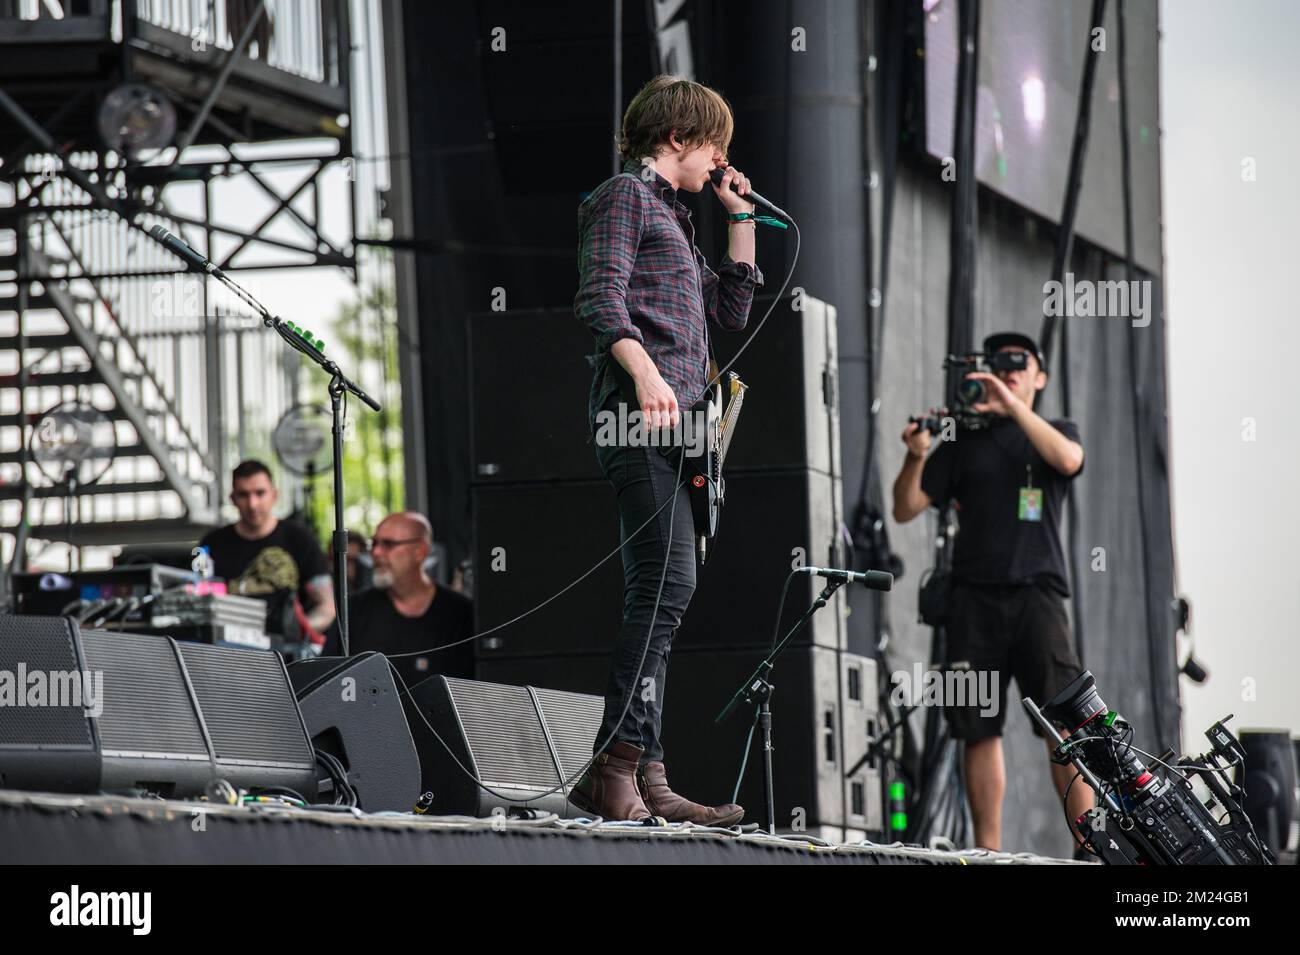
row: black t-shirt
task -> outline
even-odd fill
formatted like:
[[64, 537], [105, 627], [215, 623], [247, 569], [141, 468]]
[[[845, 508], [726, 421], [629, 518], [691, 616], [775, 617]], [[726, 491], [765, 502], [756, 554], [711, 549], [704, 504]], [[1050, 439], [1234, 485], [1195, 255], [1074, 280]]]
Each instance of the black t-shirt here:
[[[349, 649], [352, 654], [374, 651], [386, 654], [400, 654], [432, 649], [463, 640], [474, 633], [472, 600], [446, 587], [438, 586], [434, 598], [422, 616], [413, 618], [400, 615], [385, 591], [371, 588], [349, 598]], [[470, 679], [474, 677], [474, 641], [468, 641], [444, 650], [392, 660], [409, 688], [433, 674]]]
[[296, 593], [304, 607], [310, 609], [311, 599], [304, 590], [306, 583], [329, 572], [327, 559], [310, 529], [297, 521], [283, 519], [271, 533], [257, 540], [249, 540], [240, 536], [231, 524], [209, 532], [199, 543], [208, 548], [213, 561], [215, 574], [226, 581], [230, 593], [263, 599], [268, 605], [267, 629], [269, 633], [281, 634], [285, 633], [284, 616], [290, 610], [289, 597]]
[[[1044, 583], [1063, 596], [1070, 595], [1060, 533], [1060, 520], [1066, 491], [1070, 480], [1044, 461], [1019, 425], [1007, 418], [994, 418], [989, 428], [959, 431], [954, 441], [941, 442], [926, 462], [920, 486], [936, 506], [951, 498], [956, 501], [960, 529], [954, 544], [953, 579], [974, 583], [1019, 584]], [[1020, 489], [1029, 484], [1042, 491], [1041, 521], [1020, 519]], [[1068, 439], [1081, 443], [1079, 428], [1069, 420], [1059, 419], [1049, 422]]]

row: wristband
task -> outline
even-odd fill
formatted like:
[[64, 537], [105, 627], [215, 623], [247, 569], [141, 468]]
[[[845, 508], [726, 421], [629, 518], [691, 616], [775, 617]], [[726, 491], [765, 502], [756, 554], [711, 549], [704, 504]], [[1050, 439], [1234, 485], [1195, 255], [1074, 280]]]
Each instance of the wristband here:
[[760, 215], [750, 212], [744, 212], [740, 213], [732, 213], [728, 215], [728, 223], [737, 223], [749, 221], [756, 224], [760, 223], [784, 229], [788, 228], [787, 224], [778, 219], [772, 217]]

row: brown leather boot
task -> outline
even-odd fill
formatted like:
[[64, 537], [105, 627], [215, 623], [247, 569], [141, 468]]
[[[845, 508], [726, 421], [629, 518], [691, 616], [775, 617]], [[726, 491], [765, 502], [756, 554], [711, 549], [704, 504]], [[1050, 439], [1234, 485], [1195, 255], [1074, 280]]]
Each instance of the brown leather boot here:
[[743, 818], [744, 809], [736, 804], [727, 804], [715, 807], [707, 807], [688, 800], [672, 791], [667, 783], [665, 763], [652, 760], [641, 765], [637, 777], [644, 802], [651, 812], [664, 818], [669, 822], [690, 822], [694, 824], [723, 827], [735, 825]]
[[569, 801], [585, 813], [605, 819], [640, 821], [648, 818], [652, 815], [643, 801], [637, 785], [636, 769], [643, 750], [628, 742], [616, 741], [599, 756], [569, 794]]

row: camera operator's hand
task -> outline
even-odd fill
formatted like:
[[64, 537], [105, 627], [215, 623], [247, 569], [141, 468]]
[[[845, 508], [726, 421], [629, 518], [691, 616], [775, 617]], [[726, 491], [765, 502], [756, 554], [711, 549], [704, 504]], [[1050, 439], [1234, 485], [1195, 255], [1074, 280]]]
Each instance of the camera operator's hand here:
[[909, 422], [901, 436], [906, 445], [910, 454], [916, 457], [924, 458], [930, 448], [932, 437], [929, 431], [922, 428], [918, 422]]
[[973, 405], [973, 409], [977, 412], [1003, 417], [1012, 416], [1016, 411], [1018, 406], [1023, 406], [1021, 399], [1014, 394], [1000, 378], [987, 372], [973, 372], [964, 376], [969, 380], [979, 380], [985, 383], [987, 400]]

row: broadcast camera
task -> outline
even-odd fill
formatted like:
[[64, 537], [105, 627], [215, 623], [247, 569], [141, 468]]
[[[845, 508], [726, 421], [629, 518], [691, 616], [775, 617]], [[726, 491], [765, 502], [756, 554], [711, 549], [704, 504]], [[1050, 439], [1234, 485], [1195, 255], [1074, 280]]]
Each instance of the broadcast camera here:
[[963, 356], [950, 355], [945, 358], [944, 367], [949, 373], [950, 391], [948, 406], [925, 416], [913, 416], [908, 419], [936, 436], [943, 430], [945, 418], [952, 417], [958, 426], [969, 430], [976, 430], [987, 426], [989, 415], [975, 411], [975, 406], [987, 400], [986, 382], [965, 378], [970, 372], [980, 370], [981, 365], [991, 373], [1028, 368], [1029, 353], [1024, 351], [996, 351], [991, 353], [975, 353]]
[[[1197, 757], [1183, 757], [1171, 765], [1173, 751], [1154, 758], [1133, 746], [1133, 727], [1100, 699], [1092, 673], [1085, 670], [1040, 710], [1028, 696], [1021, 700], [1031, 718], [1058, 744], [1052, 755], [1053, 763], [1073, 765], [1085, 783], [1096, 791], [1099, 805], [1071, 822], [1086, 848], [1110, 865], [1231, 865], [1274, 864], [1274, 854], [1261, 842], [1242, 806], [1244, 791], [1228, 777], [1231, 769], [1244, 766], [1245, 752], [1236, 738], [1225, 726], [1229, 715], [1206, 731], [1212, 751]], [[1205, 799], [1192, 788], [1194, 778], [1201, 778], [1209, 794]], [[1069, 734], [1062, 738], [1055, 727], [1066, 727]], [[1142, 760], [1143, 755], [1159, 768], [1153, 770]]]

